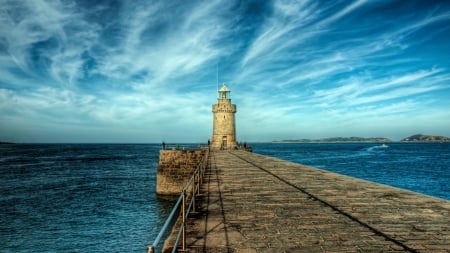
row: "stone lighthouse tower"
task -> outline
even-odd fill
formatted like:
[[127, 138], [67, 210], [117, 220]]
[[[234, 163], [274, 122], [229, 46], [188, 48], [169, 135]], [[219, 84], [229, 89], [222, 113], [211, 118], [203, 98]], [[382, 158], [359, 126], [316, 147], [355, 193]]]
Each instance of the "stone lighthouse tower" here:
[[218, 92], [218, 102], [212, 106], [213, 118], [213, 133], [211, 147], [214, 149], [232, 149], [237, 147], [236, 140], [235, 121], [236, 105], [231, 103], [230, 95], [230, 91], [224, 83], [221, 88]]

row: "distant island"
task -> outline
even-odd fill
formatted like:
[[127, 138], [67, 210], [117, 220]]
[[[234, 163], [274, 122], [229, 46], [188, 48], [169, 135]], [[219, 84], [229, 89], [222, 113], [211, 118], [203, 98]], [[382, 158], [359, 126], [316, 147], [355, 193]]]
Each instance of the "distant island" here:
[[450, 142], [450, 138], [445, 136], [436, 136], [430, 135], [416, 134], [409, 137], [405, 138], [400, 141], [405, 142]]
[[272, 142], [279, 143], [317, 143], [348, 142], [378, 142], [382, 143], [387, 142], [392, 142], [392, 140], [388, 138], [382, 137], [372, 137], [368, 138], [360, 137], [330, 137], [332, 138], [311, 139], [298, 139], [276, 140]]
[[[341, 143], [364, 142], [368, 142], [383, 143], [392, 142], [392, 140], [388, 138], [382, 137], [371, 137], [367, 138], [363, 137], [330, 137], [332, 138], [310, 139], [295, 139], [275, 140], [271, 142], [276, 143]], [[450, 138], [445, 136], [436, 136], [430, 135], [416, 134], [409, 137], [401, 139], [400, 142], [450, 142]]]
[[3, 144], [15, 144], [13, 142], [1, 141], [0, 140], [0, 145]]

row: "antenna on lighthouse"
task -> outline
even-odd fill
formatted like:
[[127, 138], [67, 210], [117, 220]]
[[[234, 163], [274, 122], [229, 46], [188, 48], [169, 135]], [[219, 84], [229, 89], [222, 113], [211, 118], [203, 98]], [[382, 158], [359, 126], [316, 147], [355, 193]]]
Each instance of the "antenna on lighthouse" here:
[[217, 76], [216, 74], [217, 80], [217, 91], [219, 91], [219, 61], [217, 64], [217, 74], [216, 72]]

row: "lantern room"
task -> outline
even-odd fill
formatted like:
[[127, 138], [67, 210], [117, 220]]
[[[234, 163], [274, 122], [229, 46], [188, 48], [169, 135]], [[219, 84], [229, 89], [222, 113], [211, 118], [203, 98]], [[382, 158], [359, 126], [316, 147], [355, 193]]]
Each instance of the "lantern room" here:
[[230, 99], [230, 92], [231, 92], [225, 84], [223, 84], [221, 88], [220, 88], [218, 92], [219, 98], [220, 99]]

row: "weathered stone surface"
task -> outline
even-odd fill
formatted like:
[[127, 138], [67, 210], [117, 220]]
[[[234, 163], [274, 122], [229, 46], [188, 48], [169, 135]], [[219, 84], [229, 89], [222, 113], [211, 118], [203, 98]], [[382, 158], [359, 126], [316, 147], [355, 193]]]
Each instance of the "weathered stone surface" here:
[[195, 150], [162, 150], [160, 151], [157, 175], [157, 189], [156, 191], [158, 195], [179, 195], [181, 192], [184, 186], [192, 175], [197, 165], [205, 154], [205, 150], [199, 149]]
[[[187, 244], [190, 252], [450, 252], [450, 202], [404, 190], [366, 181], [243, 151], [219, 151], [210, 154], [211, 164], [202, 187], [204, 195], [200, 202], [201, 215], [188, 220]], [[165, 244], [171, 244], [172, 237]]]

